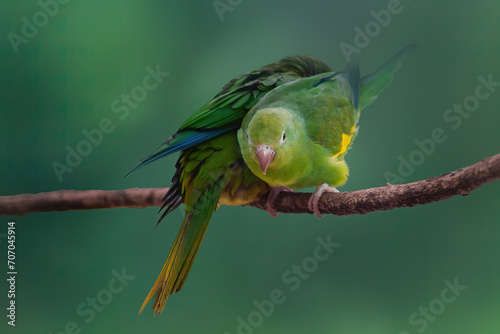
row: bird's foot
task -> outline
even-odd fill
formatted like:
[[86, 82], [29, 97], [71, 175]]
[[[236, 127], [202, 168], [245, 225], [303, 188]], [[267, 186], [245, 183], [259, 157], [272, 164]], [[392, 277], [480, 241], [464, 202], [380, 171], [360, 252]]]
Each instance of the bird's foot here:
[[267, 199], [267, 210], [270, 215], [274, 217], [278, 217], [279, 215], [280, 214], [276, 212], [275, 202], [280, 193], [284, 191], [287, 192], [293, 192], [293, 189], [290, 188], [285, 186], [280, 186], [276, 187], [273, 187], [270, 192]]
[[339, 192], [336, 188], [332, 187], [325, 183], [321, 184], [321, 185], [317, 186], [317, 189], [312, 195], [308, 202], [308, 206], [310, 210], [314, 212], [314, 213], [319, 219], [323, 218], [325, 217], [320, 215], [320, 211], [318, 205], [320, 199], [323, 194], [323, 193], [328, 192], [335, 193], [339, 193]]

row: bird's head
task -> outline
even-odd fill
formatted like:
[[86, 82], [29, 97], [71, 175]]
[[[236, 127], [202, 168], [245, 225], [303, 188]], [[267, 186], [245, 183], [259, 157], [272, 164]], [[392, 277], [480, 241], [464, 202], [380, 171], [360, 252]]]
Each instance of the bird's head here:
[[264, 175], [270, 170], [278, 171], [284, 166], [292, 162], [294, 154], [301, 154], [293, 151], [300, 148], [299, 141], [300, 129], [304, 128], [302, 124], [302, 119], [295, 114], [283, 108], [267, 108], [258, 110], [239, 132], [238, 137], [244, 158], [247, 164], [254, 173], [258, 172]]

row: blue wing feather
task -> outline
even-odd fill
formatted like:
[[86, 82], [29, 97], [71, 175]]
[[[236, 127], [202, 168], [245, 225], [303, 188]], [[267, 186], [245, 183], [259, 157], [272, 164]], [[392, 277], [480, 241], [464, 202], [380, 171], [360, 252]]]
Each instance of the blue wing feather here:
[[240, 126], [235, 126], [211, 131], [205, 131], [201, 132], [197, 131], [186, 131], [176, 134], [179, 136], [170, 138], [166, 143], [161, 146], [153, 153], [140, 160], [140, 164], [130, 171], [126, 176], [139, 169], [159, 159], [179, 151], [185, 150], [219, 136], [230, 131], [237, 129]]

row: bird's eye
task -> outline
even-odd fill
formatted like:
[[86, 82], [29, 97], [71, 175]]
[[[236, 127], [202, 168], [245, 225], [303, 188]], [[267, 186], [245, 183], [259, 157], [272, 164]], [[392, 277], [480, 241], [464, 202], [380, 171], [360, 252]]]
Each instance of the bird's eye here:
[[247, 130], [246, 136], [248, 140], [249, 138], [249, 132]]
[[280, 142], [283, 143], [286, 139], [286, 130], [284, 130], [282, 134], [282, 136]]

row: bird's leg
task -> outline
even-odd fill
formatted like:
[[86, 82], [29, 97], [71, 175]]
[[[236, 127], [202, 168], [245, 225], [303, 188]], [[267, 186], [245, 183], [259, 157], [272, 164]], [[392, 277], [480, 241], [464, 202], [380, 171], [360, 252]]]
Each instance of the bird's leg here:
[[326, 183], [322, 183], [324, 184], [318, 185], [316, 190], [312, 195], [308, 202], [308, 206], [311, 211], [313, 211], [318, 218], [324, 218], [324, 216], [320, 216], [320, 211], [318, 207], [318, 203], [323, 193], [327, 192], [336, 193], [340, 193], [337, 189], [330, 186]]
[[287, 192], [293, 192], [293, 189], [290, 188], [285, 186], [279, 186], [277, 187], [273, 187], [270, 192], [267, 198], [267, 210], [270, 215], [274, 217], [280, 216], [278, 215], [280, 214], [276, 212], [275, 202], [280, 193], [284, 191]]

